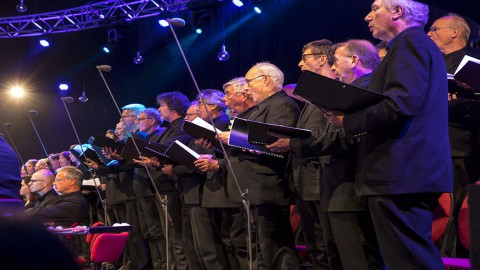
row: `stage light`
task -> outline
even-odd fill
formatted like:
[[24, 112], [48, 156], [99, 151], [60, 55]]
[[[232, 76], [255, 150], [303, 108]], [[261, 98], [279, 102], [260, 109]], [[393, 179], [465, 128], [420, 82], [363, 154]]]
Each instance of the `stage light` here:
[[107, 34], [107, 43], [104, 43], [102, 47], [103, 52], [104, 52], [108, 54], [113, 52], [118, 46], [119, 36], [118, 38], [117, 30], [115, 29], [110, 29]]
[[196, 28], [195, 32], [198, 34], [202, 34], [202, 32], [203, 32], [201, 28]]
[[108, 54], [109, 52], [110, 54], [110, 48], [109, 50], [108, 46], [104, 46], [102, 49], [104, 52]]
[[69, 88], [68, 84], [64, 83], [60, 83], [62, 84], [59, 84], [58, 88], [60, 89], [58, 90], [67, 91]]
[[244, 5], [242, 1], [240, 0], [232, 0], [232, 2], [235, 6], [240, 7], [242, 7]]
[[164, 19], [162, 19], [158, 21], [160, 25], [160, 26], [164, 27], [168, 27], [169, 25], [168, 21]]
[[16, 10], [21, 13], [23, 13], [27, 11], [28, 10], [28, 6], [24, 3], [24, 0], [20, 0], [20, 3], [16, 6]]
[[79, 98], [79, 101], [83, 103], [86, 103], [88, 100], [88, 96], [87, 98], [86, 93], [84, 90], [82, 94]]
[[39, 44], [43, 47], [49, 47], [50, 45], [49, 41], [45, 39], [41, 39], [39, 42]]
[[262, 12], [261, 8], [257, 6], [256, 7], [255, 5], [254, 10], [257, 14], [261, 14]]
[[223, 44], [220, 51], [217, 55], [217, 58], [218, 60], [223, 62], [228, 60], [229, 58], [229, 54], [226, 50], [226, 46], [224, 45]]
[[11, 88], [10, 93], [13, 96], [17, 98], [19, 98], [23, 96], [25, 92], [23, 88], [19, 86], [18, 86]]
[[139, 64], [143, 63], [143, 57], [141, 55], [140, 51], [138, 51], [136, 56], [133, 58], [133, 62], [138, 65]]

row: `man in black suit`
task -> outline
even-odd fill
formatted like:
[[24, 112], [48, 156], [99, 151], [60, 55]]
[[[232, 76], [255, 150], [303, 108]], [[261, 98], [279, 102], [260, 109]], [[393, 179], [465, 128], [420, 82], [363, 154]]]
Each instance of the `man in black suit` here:
[[[43, 208], [51, 203], [55, 198], [58, 194], [53, 188], [53, 183], [55, 179], [55, 176], [52, 171], [46, 169], [42, 169], [34, 173], [28, 185], [32, 193], [35, 193], [39, 195], [39, 198], [33, 202], [33, 208]], [[33, 210], [29, 208], [25, 210], [25, 215], [30, 217]]]
[[[290, 163], [295, 191], [295, 202], [301, 218], [300, 226], [304, 235], [305, 243], [315, 269], [342, 269], [339, 253], [328, 222], [326, 207], [322, 207], [320, 202], [321, 164], [330, 159], [330, 155], [321, 153], [316, 148], [311, 146], [312, 141], [321, 134], [328, 124], [323, 112], [313, 104], [306, 103], [303, 108], [298, 121], [296, 127], [312, 130], [312, 136], [302, 140], [295, 138], [281, 138], [267, 147], [276, 152], [286, 152], [291, 151]], [[335, 46], [331, 41], [324, 39], [308, 43], [303, 47], [301, 60], [298, 65], [302, 71], [307, 70], [326, 77], [335, 78], [335, 74], [332, 69]]]
[[428, 19], [428, 6], [411, 0], [405, 1], [395, 0], [391, 1], [377, 0], [371, 6], [372, 10], [365, 18], [374, 37], [388, 42], [389, 51], [370, 79], [368, 89], [386, 95], [382, 101], [359, 111], [348, 115], [330, 118], [337, 127], [343, 127], [347, 136], [354, 138], [358, 141], [358, 156], [355, 180], [357, 194], [368, 196], [368, 203], [378, 241], [387, 269], [444, 269], [440, 254], [431, 239], [433, 212], [438, 203], [440, 193], [452, 191], [452, 176], [448, 132], [447, 83], [445, 76], [446, 71], [442, 56], [438, 48], [422, 30]]
[[[451, 85], [449, 91], [450, 98], [448, 103], [449, 113], [449, 137], [450, 141], [454, 176], [454, 186], [455, 218], [466, 195], [466, 186], [480, 179], [480, 143], [479, 139], [480, 129], [480, 107], [477, 103], [464, 101], [470, 99], [477, 100], [478, 96], [475, 95], [472, 90], [467, 90], [455, 85]], [[466, 21], [462, 17], [452, 15], [443, 17], [436, 20], [432, 25], [427, 35], [432, 39], [439, 48], [443, 54], [447, 70], [447, 73], [454, 74], [464, 56], [468, 55], [476, 58], [480, 58], [480, 50], [468, 48], [467, 45], [470, 34], [470, 29]], [[455, 256], [452, 249], [452, 243], [456, 237], [455, 224], [447, 235], [450, 240], [447, 247], [448, 255]], [[462, 248], [460, 244], [455, 250], [457, 253]]]
[[[265, 265], [269, 269], [276, 269], [285, 258], [289, 258], [286, 267], [290, 269], [298, 269], [298, 261], [296, 257], [293, 235], [289, 219], [289, 204], [291, 199], [287, 180], [284, 174], [287, 159], [255, 154], [236, 149], [231, 149], [230, 156], [233, 172], [237, 177], [242, 193], [248, 188], [248, 195], [252, 208], [253, 215], [257, 226], [258, 241]], [[265, 62], [254, 65], [248, 72], [245, 77], [248, 86], [247, 91], [258, 104], [244, 112], [246, 119], [269, 123], [290, 126], [294, 126], [298, 120], [299, 112], [297, 104], [282, 90], [284, 79], [283, 73], [275, 65]], [[242, 200], [230, 170], [227, 173], [227, 190], [231, 200], [239, 205]]]

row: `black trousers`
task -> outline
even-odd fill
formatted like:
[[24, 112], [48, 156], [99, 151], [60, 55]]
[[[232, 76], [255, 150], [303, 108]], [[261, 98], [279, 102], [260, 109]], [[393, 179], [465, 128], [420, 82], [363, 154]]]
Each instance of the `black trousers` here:
[[255, 221], [258, 237], [258, 243], [260, 248], [262, 259], [267, 269], [275, 270], [280, 269], [299, 269], [299, 264], [295, 249], [294, 237], [289, 218], [290, 212], [289, 206], [269, 205], [257, 205], [252, 207], [252, 213]]
[[133, 226], [133, 231], [129, 232], [129, 236], [123, 256], [123, 265], [125, 268], [134, 270], [143, 268], [148, 262], [148, 258], [145, 247], [143, 238], [141, 232], [139, 218], [138, 219], [137, 200], [129, 200], [121, 204], [117, 204], [111, 205], [115, 216], [116, 221], [121, 223], [125, 222]]
[[[295, 199], [297, 208], [301, 218], [300, 224], [304, 237], [304, 241], [312, 261], [313, 269], [318, 270], [341, 269], [341, 265], [340, 260], [335, 242], [331, 233], [324, 235], [324, 229], [323, 231], [321, 220], [328, 218], [327, 214], [322, 210], [318, 201], [305, 201], [297, 195]], [[325, 241], [325, 237], [329, 237], [327, 241]], [[327, 229], [331, 228], [329, 225]]]
[[193, 233], [190, 215], [190, 210], [188, 205], [184, 205], [182, 208], [182, 238], [183, 248], [185, 255], [187, 264], [189, 270], [203, 270], [201, 261], [200, 263], [200, 258], [197, 254], [195, 250]]
[[383, 269], [383, 263], [370, 214], [369, 211], [358, 211], [356, 212], [329, 212], [328, 215], [334, 239], [338, 249], [342, 265], [345, 270], [366, 270]]
[[154, 195], [150, 197], [141, 197], [137, 198], [137, 204], [139, 208], [138, 210], [140, 214], [139, 216], [140, 226], [142, 233], [144, 239], [148, 241], [149, 246], [152, 265], [154, 269], [165, 269], [166, 261], [166, 257], [165, 238], [162, 229], [161, 221], [159, 213], [157, 206], [157, 201]]
[[433, 216], [433, 212], [438, 204], [438, 198], [441, 194], [431, 193], [423, 193], [419, 194], [411, 194], [380, 196], [368, 196], [368, 202], [375, 230], [385, 264], [388, 270], [397, 270], [420, 269], [439, 270], [444, 268], [440, 253], [431, 239], [431, 235]]
[[[248, 269], [248, 254], [247, 237], [248, 233], [246, 225], [246, 218], [244, 208], [237, 207], [239, 208], [222, 208], [222, 219], [221, 224], [222, 238], [228, 257], [230, 268], [232, 270]], [[251, 247], [255, 250], [254, 246]], [[252, 243], [253, 246], [256, 243]]]
[[195, 248], [196, 252], [199, 257], [204, 269], [210, 269], [214, 270], [219, 269], [229, 269], [229, 264], [225, 248], [222, 241], [221, 226], [221, 211], [217, 208], [204, 208], [200, 206], [189, 206]]

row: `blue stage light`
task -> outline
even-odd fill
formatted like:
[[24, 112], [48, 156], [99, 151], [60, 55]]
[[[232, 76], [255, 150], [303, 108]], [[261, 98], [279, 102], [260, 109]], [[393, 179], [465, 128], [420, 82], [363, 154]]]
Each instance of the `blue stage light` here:
[[244, 5], [242, 1], [240, 0], [232, 0], [232, 2], [235, 6], [240, 7], [242, 7]]
[[160, 26], [164, 27], [168, 27], [169, 25], [168, 21], [164, 19], [162, 19], [158, 21], [160, 25]]
[[262, 12], [261, 8], [257, 6], [256, 7], [255, 5], [254, 10], [257, 14], [261, 14]]
[[202, 32], [203, 32], [201, 28], [198, 28], [194, 31], [198, 34], [202, 34]]
[[41, 39], [39, 42], [42, 47], [49, 47], [50, 45], [48, 41], [44, 39]]
[[67, 91], [69, 88], [68, 84], [64, 83], [60, 83], [62, 84], [59, 84], [58, 88], [63, 91]]

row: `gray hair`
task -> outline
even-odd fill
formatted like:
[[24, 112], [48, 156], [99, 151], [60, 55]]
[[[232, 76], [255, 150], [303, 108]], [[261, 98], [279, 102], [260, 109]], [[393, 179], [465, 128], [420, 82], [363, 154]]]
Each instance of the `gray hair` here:
[[223, 89], [226, 90], [227, 87], [231, 85], [232, 86], [233, 86], [234, 93], [242, 93], [244, 92], [247, 85], [247, 82], [244, 77], [237, 77], [232, 79], [223, 85]]
[[73, 166], [66, 166], [61, 168], [60, 168], [57, 170], [57, 174], [61, 172], [63, 172], [66, 178], [68, 178], [75, 179], [78, 186], [79, 187], [81, 187], [83, 183], [83, 175], [82, 171], [77, 168]]
[[147, 117], [152, 118], [153, 118], [158, 125], [160, 125], [164, 122], [163, 121], [161, 117], [160, 113], [157, 109], [153, 108], [147, 108], [143, 110], [138, 114], [145, 114]]
[[139, 115], [141, 111], [145, 110], [147, 108], [143, 105], [141, 104], [137, 104], [133, 103], [135, 104], [129, 104], [123, 107], [122, 106], [122, 110], [124, 110], [132, 112], [137, 116]]
[[442, 17], [441, 19], [447, 18], [451, 26], [461, 31], [461, 38], [467, 43], [469, 39], [470, 35], [470, 28], [468, 24], [464, 18], [455, 14], [449, 14], [449, 16]]
[[284, 79], [284, 75], [282, 71], [276, 66], [275, 65], [268, 62], [261, 62], [256, 64], [251, 68], [256, 68], [260, 70], [262, 74], [271, 77], [272, 81], [276, 84], [277, 87], [282, 88], [283, 88]]
[[424, 27], [428, 21], [428, 17], [429, 11], [428, 5], [411, 0], [383, 0], [383, 3], [386, 9], [393, 10], [397, 6], [402, 6], [404, 10], [404, 18], [408, 26], [409, 25], [417, 23]]
[[224, 93], [218, 90], [212, 89], [206, 89], [201, 91], [201, 96], [197, 94], [197, 100], [198, 102], [202, 102], [202, 95], [206, 102], [204, 103], [212, 105], [217, 105], [217, 110], [223, 112], [225, 111], [227, 107], [223, 101]]
[[337, 48], [341, 47], [345, 48], [346, 54], [351, 55], [357, 55], [359, 58], [359, 60], [363, 67], [369, 69], [373, 71], [378, 65], [380, 63], [380, 59], [378, 55], [377, 51], [374, 45], [370, 42], [366, 40], [356, 39], [352, 39], [337, 45]]

